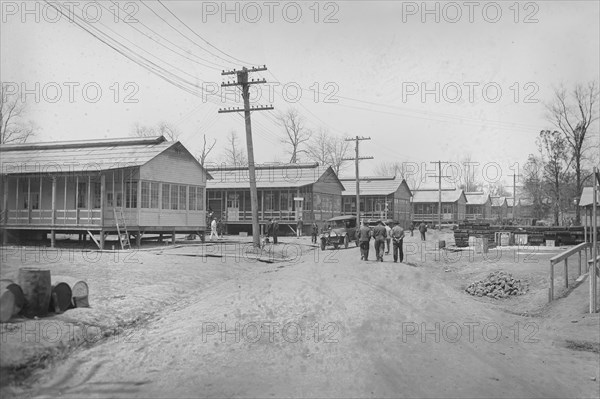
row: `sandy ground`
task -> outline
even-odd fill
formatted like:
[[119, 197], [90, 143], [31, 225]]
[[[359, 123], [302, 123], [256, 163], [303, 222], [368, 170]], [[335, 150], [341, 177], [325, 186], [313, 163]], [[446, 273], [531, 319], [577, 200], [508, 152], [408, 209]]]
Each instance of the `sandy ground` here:
[[[310, 245], [310, 239], [283, 238], [274, 251], [261, 257], [277, 261], [268, 264], [244, 256], [244, 244], [168, 247], [133, 252], [126, 260], [123, 254], [70, 251], [49, 252], [26, 248], [4, 249], [0, 278], [15, 278], [19, 267], [41, 265], [54, 273], [84, 278], [89, 282], [91, 309], [75, 309], [39, 320], [16, 320], [2, 325], [1, 365], [3, 372], [2, 397], [398, 397], [599, 397], [600, 324], [598, 314], [587, 314], [587, 282], [565, 291], [560, 267], [556, 282], [557, 301], [547, 306], [548, 259], [560, 249], [504, 248], [485, 255], [435, 250], [433, 233], [424, 247], [417, 237], [406, 238], [406, 263], [393, 263], [389, 254], [384, 262], [360, 261], [358, 248], [321, 251]], [[471, 297], [463, 288], [494, 270], [504, 270], [531, 283], [527, 295], [501, 300]], [[578, 275], [575, 259], [569, 272], [571, 284]], [[184, 256], [197, 254], [226, 255], [222, 257]]]

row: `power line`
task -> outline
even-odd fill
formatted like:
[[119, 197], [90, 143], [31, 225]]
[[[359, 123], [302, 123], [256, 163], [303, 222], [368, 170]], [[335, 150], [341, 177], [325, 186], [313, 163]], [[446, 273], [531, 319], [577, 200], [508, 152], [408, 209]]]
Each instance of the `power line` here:
[[[160, 19], [163, 21], [183, 37], [204, 51], [210, 54], [219, 59], [228, 63], [232, 62], [208, 50], [197, 43], [192, 39], [186, 35], [161, 16], [149, 6], [142, 0], [139, 1]], [[174, 14], [163, 4], [159, 0], [159, 3], [181, 22], [184, 23]], [[212, 45], [203, 39], [207, 44]]]
[[[203, 63], [193, 59], [184, 54], [177, 52], [170, 47], [165, 45], [151, 36], [142, 31], [135, 26], [135, 24], [128, 23], [127, 25], [139, 32], [151, 40], [170, 51], [176, 54], [200, 65], [216, 70], [220, 70], [223, 66], [221, 65], [205, 59], [196, 55], [192, 54], [195, 57], [205, 62], [213, 64], [214, 66], [207, 65]], [[155, 31], [149, 27], [145, 24], [137, 17], [138, 22], [143, 26], [150, 31], [175, 47], [187, 52], [187, 50], [166, 38]], [[101, 2], [96, 1], [100, 6], [106, 9], [114, 15], [115, 17], [124, 22], [127, 22], [119, 16], [119, 12], [116, 13], [109, 8], [103, 6]], [[122, 8], [118, 4], [111, 0], [114, 5], [129, 16], [132, 15]]]
[[258, 66], [259, 64], [254, 63], [250, 63], [239, 59], [229, 54], [224, 51], [213, 45], [205, 39], [192, 29], [176, 15], [160, 0], [157, 1], [174, 17], [191, 32], [196, 36], [206, 43], [206, 44], [215, 49], [221, 53], [240, 63]]

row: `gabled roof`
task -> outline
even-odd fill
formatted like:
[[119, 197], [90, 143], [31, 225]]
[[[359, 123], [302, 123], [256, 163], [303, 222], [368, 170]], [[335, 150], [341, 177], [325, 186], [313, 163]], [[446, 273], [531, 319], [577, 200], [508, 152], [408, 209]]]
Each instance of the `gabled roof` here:
[[506, 204], [506, 197], [490, 196], [492, 204], [492, 207], [498, 207], [502, 206]]
[[487, 203], [490, 199], [490, 198], [489, 194], [482, 192], [467, 192], [466, 191], [465, 196], [467, 199], [467, 203], [470, 205], [483, 205]]
[[[438, 190], [413, 190], [413, 203], [437, 203], [439, 200], [439, 194]], [[455, 190], [441, 190], [441, 201], [447, 203], [452, 203], [458, 201], [462, 196], [466, 203], [467, 199], [463, 190], [457, 189]]]
[[[592, 206], [593, 204], [593, 187], [584, 187], [579, 201], [579, 206], [582, 207]], [[600, 195], [597, 195], [597, 205], [600, 205]]]
[[[377, 176], [373, 177], [366, 177], [360, 178], [360, 195], [389, 195], [397, 191], [400, 186], [404, 185], [410, 197], [412, 194], [409, 187], [404, 179], [400, 179], [395, 176]], [[346, 190], [341, 193], [345, 196], [356, 196], [356, 191], [355, 178], [346, 177], [340, 179], [346, 189]]]
[[[312, 164], [286, 164], [256, 165], [255, 170], [257, 188], [275, 188], [300, 187], [320, 182], [332, 182], [338, 184], [343, 191], [344, 187], [333, 170], [330, 166], [321, 166], [317, 163]], [[229, 166], [224, 165], [220, 167], [208, 168], [214, 179], [206, 184], [208, 189], [249, 188], [249, 171], [248, 167]]]
[[514, 206], [514, 199], [515, 201], [514, 197], [506, 197], [507, 206], [512, 207]]
[[[170, 142], [164, 136], [144, 137], [67, 141], [0, 145], [0, 161], [2, 165], [2, 174], [53, 173], [66, 173], [110, 170], [128, 167], [142, 166], [166, 150], [173, 147], [179, 150], [187, 152], [191, 158], [198, 162], [180, 142]], [[206, 178], [211, 179], [210, 174]]]

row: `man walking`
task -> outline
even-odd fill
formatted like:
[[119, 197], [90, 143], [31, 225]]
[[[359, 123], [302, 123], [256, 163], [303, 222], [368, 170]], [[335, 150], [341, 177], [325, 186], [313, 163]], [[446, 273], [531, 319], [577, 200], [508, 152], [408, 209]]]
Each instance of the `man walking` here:
[[318, 230], [319, 232], [318, 225], [315, 223], [317, 222], [313, 222], [311, 226], [311, 240], [313, 244], [316, 244], [317, 242]]
[[387, 250], [385, 253], [386, 255], [389, 254], [390, 250], [391, 237], [391, 233], [392, 229], [388, 224], [384, 223], [384, 226], [386, 230], [386, 238]]
[[395, 263], [399, 259], [402, 264], [404, 256], [403, 251], [403, 239], [405, 235], [404, 231], [400, 225], [399, 222], [395, 222], [395, 226], [391, 231], [393, 242], [393, 257]]
[[299, 217], [298, 221], [297, 222], [297, 228], [296, 232], [297, 238], [300, 238], [302, 236], [303, 222], [302, 217]]
[[278, 244], [278, 234], [279, 226], [277, 220], [273, 219], [272, 219], [272, 224], [273, 244]]
[[221, 239], [220, 238], [217, 232], [217, 222], [215, 218], [213, 218], [211, 224], [211, 232], [210, 239], [212, 242], [213, 236], [213, 235], [216, 236], [217, 240]]
[[382, 221], [379, 221], [376, 227], [374, 227], [373, 232], [376, 255], [378, 261], [383, 262], [383, 255], [387, 233]]
[[368, 259], [370, 242], [371, 236], [371, 232], [369, 228], [366, 224], [364, 220], [363, 220], [359, 229], [357, 232], [361, 255], [361, 260], [367, 261]]
[[423, 222], [421, 222], [419, 226], [419, 231], [421, 235], [421, 240], [424, 241], [426, 240], [426, 236], [427, 228], [426, 224]]

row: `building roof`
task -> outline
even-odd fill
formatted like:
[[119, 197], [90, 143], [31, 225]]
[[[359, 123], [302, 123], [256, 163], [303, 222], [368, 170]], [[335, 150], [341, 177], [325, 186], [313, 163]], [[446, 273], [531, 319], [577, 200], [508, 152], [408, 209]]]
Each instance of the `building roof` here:
[[[255, 170], [257, 188], [275, 188], [300, 187], [313, 184], [319, 181], [323, 182], [327, 181], [339, 184], [341, 191], [344, 187], [333, 170], [330, 166], [321, 166], [317, 163], [312, 164], [284, 164], [256, 165]], [[249, 180], [248, 167], [230, 166], [223, 165], [219, 167], [207, 168], [213, 178], [207, 185], [207, 189], [249, 188]]]
[[[413, 190], [413, 203], [437, 203], [439, 200], [439, 194], [438, 190]], [[441, 201], [447, 203], [452, 203], [458, 201], [462, 197], [467, 201], [463, 190], [456, 189], [454, 190], [441, 190]]]
[[[585, 207], [592, 206], [593, 204], [593, 187], [584, 187], [579, 201], [579, 206], [581, 207]], [[597, 195], [597, 205], [600, 205], [600, 195]]]
[[[396, 178], [396, 176], [376, 176], [372, 177], [366, 177], [360, 178], [360, 195], [389, 195], [397, 191], [401, 185], [405, 185], [410, 197], [412, 194], [405, 180], [404, 179]], [[356, 191], [355, 178], [339, 178], [346, 190], [342, 192], [342, 195], [356, 195]]]
[[469, 205], [482, 205], [486, 204], [489, 200], [490, 197], [489, 194], [482, 192], [467, 192], [466, 191], [465, 196]]
[[496, 207], [503, 206], [505, 203], [506, 205], [506, 197], [490, 196], [492, 207]]
[[59, 142], [48, 142], [0, 145], [0, 158], [2, 166], [2, 174], [55, 173], [68, 173], [110, 170], [131, 167], [142, 166], [163, 152], [172, 147], [176, 147], [188, 153], [191, 158], [195, 159], [180, 142], [170, 142], [164, 136], [144, 137], [67, 141]]
[[515, 201], [514, 197], [506, 197], [507, 206], [509, 207], [513, 207], [514, 205], [514, 199]]
[[533, 200], [530, 198], [520, 198], [519, 201], [519, 205], [522, 206], [533, 206]]

